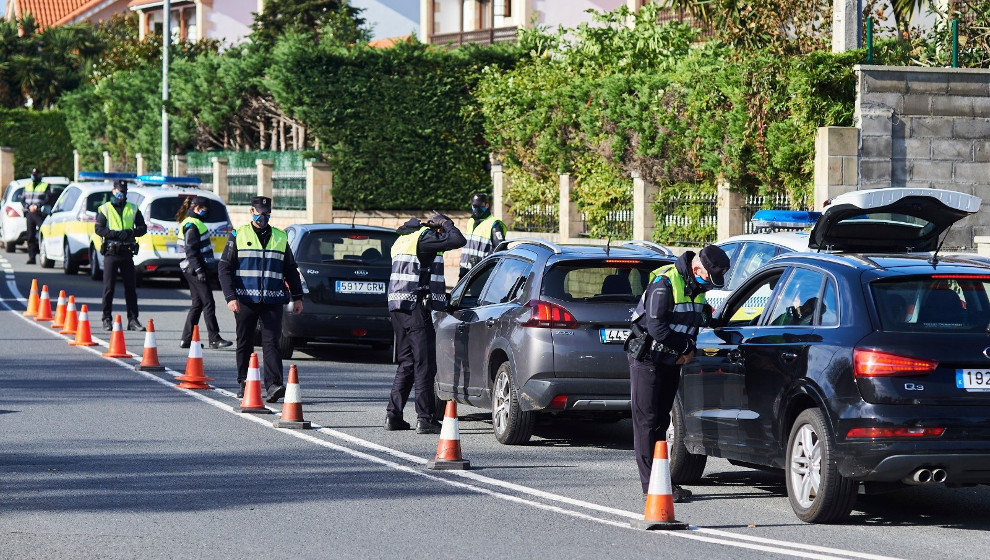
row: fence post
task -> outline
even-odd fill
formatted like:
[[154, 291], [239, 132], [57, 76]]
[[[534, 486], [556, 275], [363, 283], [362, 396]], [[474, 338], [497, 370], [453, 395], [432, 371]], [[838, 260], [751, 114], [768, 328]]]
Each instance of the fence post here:
[[73, 150], [73, 181], [79, 181], [79, 176], [81, 164], [81, 159], [78, 150]]
[[172, 160], [173, 175], [178, 176], [185, 176], [188, 170], [187, 159], [186, 155], [173, 155]]
[[229, 200], [228, 165], [228, 158], [222, 157], [211, 157], [212, 164], [213, 186], [214, 193], [223, 200], [226, 205]]
[[[257, 195], [272, 198], [273, 196], [273, 175], [274, 161], [266, 159], [256, 159], [257, 179]], [[273, 209], [276, 205], [273, 200]]]
[[103, 151], [103, 169], [105, 173], [112, 172], [112, 163], [109, 151]]
[[859, 182], [859, 154], [860, 130], [855, 127], [819, 127], [816, 132], [815, 139], [814, 180], [814, 210], [823, 210], [825, 201], [835, 196], [857, 189]]
[[492, 215], [497, 219], [503, 221], [508, 229], [511, 229], [512, 216], [506, 205], [505, 198], [505, 192], [506, 182], [510, 179], [505, 173], [501, 162], [494, 161], [492, 165], [493, 200], [492, 201]]
[[140, 176], [145, 174], [145, 163], [144, 158], [142, 153], [135, 153], [136, 167], [136, 175]]
[[560, 174], [559, 179], [560, 190], [559, 207], [559, 242], [563, 243], [581, 233], [581, 214], [576, 203], [573, 202], [571, 194], [573, 183], [573, 177], [569, 174]]
[[0, 194], [4, 193], [8, 185], [15, 179], [14, 172], [14, 149], [11, 147], [0, 147]]
[[720, 177], [717, 182], [717, 239], [723, 239], [727, 237], [744, 233], [745, 227], [745, 221], [743, 213], [743, 206], [745, 198], [743, 193], [733, 190], [728, 181]]
[[305, 161], [306, 177], [306, 213], [308, 223], [314, 223], [331, 222], [333, 214], [332, 194], [333, 176], [331, 166], [326, 163], [310, 161]]
[[659, 188], [655, 185], [644, 180], [635, 170], [632, 174], [633, 182], [633, 226], [632, 239], [637, 240], [643, 240], [652, 241], [656, 225], [656, 214], [652, 207], [659, 194]]

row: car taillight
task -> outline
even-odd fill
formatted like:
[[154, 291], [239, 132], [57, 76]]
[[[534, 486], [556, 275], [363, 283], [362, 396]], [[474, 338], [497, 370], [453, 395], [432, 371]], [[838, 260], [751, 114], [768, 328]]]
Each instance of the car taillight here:
[[15, 218], [16, 217], [21, 217], [20, 213], [14, 208], [10, 206], [6, 206], [5, 209], [6, 216], [9, 217]]
[[944, 432], [946, 428], [926, 428], [904, 427], [889, 428], [869, 427], [857, 428], [850, 429], [846, 436], [847, 439], [858, 438], [932, 438], [941, 436]]
[[854, 349], [854, 376], [859, 377], [919, 376], [932, 373], [938, 365], [938, 361], [901, 356], [875, 350], [865, 349]]
[[143, 268], [145, 268], [145, 271], [152, 272], [156, 270], [158, 268], [157, 265], [147, 265]]
[[91, 214], [84, 210], [79, 212], [76, 217], [79, 221], [92, 223], [96, 223], [97, 219], [96, 218], [96, 213]]
[[521, 325], [525, 327], [567, 329], [572, 329], [577, 328], [577, 319], [565, 308], [557, 304], [539, 300], [533, 300], [525, 305], [531, 309], [531, 317]]
[[558, 395], [552, 399], [548, 408], [560, 410], [566, 408], [568, 396], [564, 395]]

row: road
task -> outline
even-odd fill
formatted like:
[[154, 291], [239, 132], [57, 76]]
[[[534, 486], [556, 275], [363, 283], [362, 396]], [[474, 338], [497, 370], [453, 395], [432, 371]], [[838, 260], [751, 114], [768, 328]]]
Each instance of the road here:
[[[489, 416], [483, 410], [460, 407], [462, 447], [473, 468], [466, 472], [436, 472], [423, 469], [436, 450], [436, 436], [383, 431], [384, 409], [394, 369], [387, 354], [356, 346], [314, 346], [286, 362], [299, 366], [305, 415], [317, 428], [309, 431], [275, 430], [269, 417], [236, 413], [234, 353], [204, 350], [205, 367], [216, 389], [198, 392], [177, 389], [172, 378], [183, 370], [187, 351], [177, 348], [189, 296], [174, 280], [153, 281], [139, 287], [142, 320], [155, 319], [161, 362], [175, 371], [155, 375], [134, 371], [137, 361], [101, 358], [102, 347], [74, 348], [49, 328], [19, 316], [33, 278], [50, 287], [53, 299], [61, 288], [89, 306], [98, 324], [100, 286], [83, 275], [72, 277], [26, 264], [23, 252], [0, 259], [0, 558], [171, 558], [180, 557], [241, 558], [251, 553], [283, 556], [349, 558], [641, 557], [663, 555], [693, 558], [985, 558], [990, 520], [990, 487], [959, 489], [929, 487], [860, 498], [848, 524], [806, 525], [792, 515], [781, 474], [743, 469], [713, 458], [692, 502], [676, 506], [677, 517], [693, 525], [689, 531], [650, 534], [628, 528], [629, 520], [642, 516], [643, 504], [631, 448], [631, 427], [628, 421], [605, 425], [575, 421], [541, 422], [530, 445], [505, 447], [495, 442]], [[223, 308], [219, 316], [223, 334], [232, 339], [234, 317]], [[127, 349], [140, 354], [144, 333], [127, 332]], [[105, 341], [109, 337], [97, 325], [93, 335]]]

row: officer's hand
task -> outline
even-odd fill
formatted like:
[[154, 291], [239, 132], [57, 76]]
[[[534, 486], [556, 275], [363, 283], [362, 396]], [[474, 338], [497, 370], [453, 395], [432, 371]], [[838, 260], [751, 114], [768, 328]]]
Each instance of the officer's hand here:
[[235, 300], [228, 301], [227, 306], [230, 311], [234, 313], [239, 313], [240, 309], [239, 301], [235, 299]]
[[300, 315], [303, 310], [303, 303], [301, 300], [297, 300], [293, 302], [292, 314], [296, 315]]
[[676, 362], [676, 365], [681, 365], [685, 364], [689, 362], [693, 359], [695, 355], [695, 351], [693, 350], [687, 354], [679, 356]]
[[29, 206], [29, 211], [32, 212], [32, 213], [37, 211], [38, 207], [37, 205], [33, 204]]
[[198, 272], [196, 275], [197, 280], [201, 282], [206, 283], [207, 281], [207, 277], [205, 273], [206, 272]]

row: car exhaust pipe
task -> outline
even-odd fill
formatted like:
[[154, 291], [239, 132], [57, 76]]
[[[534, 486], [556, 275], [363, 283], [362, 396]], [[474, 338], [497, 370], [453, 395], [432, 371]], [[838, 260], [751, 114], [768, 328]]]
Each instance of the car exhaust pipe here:
[[945, 482], [947, 478], [947, 474], [945, 470], [940, 468], [932, 469], [932, 475], [931, 482], [940, 484]]
[[931, 483], [932, 479], [932, 471], [926, 468], [920, 468], [911, 475], [902, 481], [910, 485], [922, 485]]

